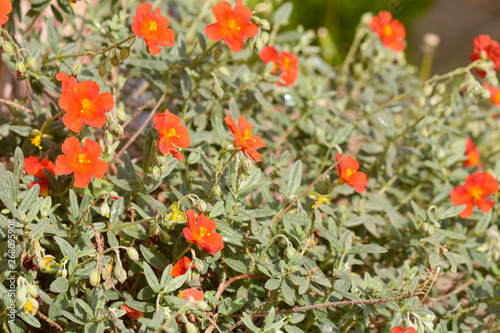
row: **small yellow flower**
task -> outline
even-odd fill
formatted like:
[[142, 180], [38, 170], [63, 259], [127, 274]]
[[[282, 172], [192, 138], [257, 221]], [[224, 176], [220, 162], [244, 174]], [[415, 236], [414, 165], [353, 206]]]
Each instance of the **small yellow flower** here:
[[185, 223], [187, 220], [186, 214], [179, 209], [179, 202], [176, 202], [171, 205], [172, 213], [167, 214], [166, 220], [168, 223], [169, 227], [174, 224], [177, 223]]
[[24, 306], [24, 313], [26, 314], [30, 313], [33, 315], [35, 315], [39, 307], [39, 304], [37, 300], [33, 298], [28, 298]]
[[35, 146], [39, 148], [40, 150], [42, 149], [41, 142], [42, 137], [41, 133], [36, 133], [38, 134], [35, 134], [34, 138], [31, 139], [31, 143]]

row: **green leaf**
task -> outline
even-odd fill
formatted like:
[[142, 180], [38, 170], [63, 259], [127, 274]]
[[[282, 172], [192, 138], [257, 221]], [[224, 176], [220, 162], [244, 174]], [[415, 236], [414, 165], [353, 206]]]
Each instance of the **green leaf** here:
[[458, 206], [454, 206], [444, 211], [443, 213], [439, 214], [438, 213], [437, 219], [440, 220], [456, 216], [458, 215], [465, 209], [466, 205], [462, 205]]
[[299, 194], [297, 192], [301, 184], [302, 180], [302, 175], [303, 169], [302, 162], [301, 160], [297, 160], [294, 164], [291, 170], [289, 178], [287, 183], [287, 187], [286, 192], [289, 197]]
[[[14, 175], [16, 179], [20, 179], [23, 174], [24, 170], [24, 156], [21, 148], [20, 147], [16, 147], [14, 157]], [[12, 130], [12, 125], [11, 128]]]
[[281, 290], [283, 294], [285, 301], [289, 304], [293, 304], [295, 300], [295, 295], [294, 290], [285, 282], [287, 281], [283, 281], [281, 285]]
[[289, 1], [290, 2], [286, 2], [281, 6], [277, 9], [273, 17], [274, 23], [276, 25], [286, 25], [288, 22], [293, 9], [293, 3]]
[[47, 32], [49, 43], [54, 53], [58, 54], [60, 50], [59, 43], [59, 37], [57, 31], [54, 26], [53, 21], [52, 19], [47, 18], [46, 20], [47, 28]]
[[183, 98], [186, 99], [188, 98], [191, 92], [192, 88], [191, 79], [187, 71], [184, 69], [181, 73], [181, 90]]
[[226, 258], [225, 261], [229, 267], [233, 269], [238, 272], [245, 274], [248, 272], [248, 268], [247, 267], [243, 262], [236, 260], [228, 258]]
[[241, 319], [242, 321], [245, 325], [248, 328], [253, 332], [257, 333], [260, 332], [259, 328], [253, 324], [251, 317], [245, 312], [243, 312], [243, 318]]
[[51, 291], [55, 293], [64, 293], [68, 291], [69, 284], [67, 278], [63, 277], [59, 277], [51, 283], [50, 288]]
[[155, 293], [159, 293], [161, 287], [157, 278], [155, 274], [147, 262], [143, 262], [143, 267], [146, 279], [148, 283], [148, 284]]
[[387, 252], [387, 249], [383, 247], [377, 245], [367, 244], [369, 245], [364, 245], [356, 246], [348, 250], [347, 252], [348, 256], [350, 254], [371, 253], [383, 253]]
[[437, 229], [435, 233], [440, 234], [448, 238], [462, 240], [468, 239], [467, 238], [465, 235], [456, 233], [445, 229]]
[[29, 226], [29, 227], [31, 230], [30, 235], [32, 236], [30, 237], [37, 238], [40, 234], [41, 236], [50, 223], [50, 219], [46, 217], [47, 218], [43, 218], [40, 222], [35, 224], [31, 223]]
[[55, 236], [54, 235], [54, 240], [56, 241], [65, 257], [66, 255], [70, 261], [75, 263], [76, 265], [78, 258], [77, 260], [77, 255], [74, 249], [65, 239]]
[[39, 184], [34, 184], [31, 189], [28, 190], [26, 194], [18, 208], [20, 212], [26, 213], [33, 205], [36, 201], [39, 196], [40, 188]]
[[70, 203], [69, 210], [70, 214], [76, 219], [78, 219], [80, 216], [80, 211], [77, 197], [73, 189], [70, 189], [69, 192], [69, 199]]
[[269, 279], [265, 284], [264, 288], [265, 287], [268, 290], [275, 290], [279, 288], [281, 284], [281, 281], [277, 279]]
[[187, 276], [187, 274], [182, 274], [184, 275], [181, 275], [172, 279], [166, 283], [164, 288], [163, 289], [164, 292], [170, 292], [174, 291], [178, 289], [185, 283]]

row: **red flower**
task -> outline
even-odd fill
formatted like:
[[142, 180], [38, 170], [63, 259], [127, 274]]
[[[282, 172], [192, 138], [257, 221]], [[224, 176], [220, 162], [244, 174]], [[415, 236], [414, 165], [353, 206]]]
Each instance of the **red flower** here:
[[67, 73], [63, 72], [61, 72], [56, 75], [56, 79], [62, 83], [62, 90], [63, 92], [67, 90], [72, 89], [78, 86], [78, 83], [75, 77], [73, 76], [70, 77]]
[[398, 327], [394, 327], [396, 328], [392, 328], [391, 333], [417, 333], [417, 331], [413, 328], [411, 327], [405, 330], [405, 329]]
[[8, 15], [11, 13], [12, 9], [12, 4], [10, 0], [0, 0], [0, 26], [6, 23], [9, 19]]
[[257, 149], [265, 147], [265, 144], [262, 139], [258, 136], [253, 136], [252, 132], [253, 126], [247, 121], [245, 117], [241, 116], [238, 118], [239, 130], [234, 120], [234, 119], [227, 115], [224, 120], [229, 128], [233, 134], [232, 136], [234, 139], [233, 146], [236, 148], [241, 147], [242, 151], [256, 162], [262, 161], [262, 155], [256, 151]]
[[[491, 39], [491, 37], [487, 35], [480, 35], [475, 38], [473, 43], [474, 47], [474, 52], [470, 56], [470, 61], [475, 61], [481, 59], [488, 59], [494, 62], [495, 66], [495, 69], [500, 69], [500, 47], [499, 43]], [[482, 77], [486, 76], [486, 72], [476, 69], [477, 74]]]
[[359, 163], [355, 159], [348, 155], [344, 160], [341, 159], [345, 156], [342, 154], [337, 154], [335, 157], [337, 162], [343, 160], [337, 165], [339, 176], [340, 176], [339, 183], [343, 183], [344, 182], [353, 187], [356, 192], [359, 193], [363, 192], [367, 189], [365, 187], [368, 183], [366, 174], [358, 171], [359, 167]]
[[465, 181], [465, 185], [461, 185], [454, 188], [451, 192], [451, 202], [455, 205], [466, 205], [466, 208], [458, 215], [463, 218], [469, 218], [473, 212], [473, 206], [475, 205], [485, 213], [488, 213], [495, 203], [489, 196], [498, 192], [499, 188], [497, 180], [488, 172], [477, 172], [466, 177]]
[[180, 297], [188, 301], [191, 296], [194, 300], [195, 301], [199, 301], [203, 300], [204, 294], [205, 293], [201, 290], [191, 289], [187, 289], [178, 294], [178, 297]]
[[467, 138], [466, 141], [466, 145], [465, 154], [468, 158], [469, 159], [465, 161], [464, 160], [463, 165], [467, 167], [471, 167], [476, 165], [478, 164], [480, 160], [480, 156], [479, 149], [476, 145], [475, 147], [473, 140], [471, 138]]
[[79, 83], [73, 78], [67, 78], [67, 74], [58, 73], [58, 78], [62, 83], [62, 93], [59, 100], [59, 106], [67, 112], [62, 119], [65, 126], [69, 129], [76, 133], [80, 132], [84, 123], [90, 126], [100, 128], [106, 123], [107, 119], [106, 112], [114, 109], [114, 103], [112, 95], [108, 92], [99, 94], [100, 89], [98, 83], [91, 81], [83, 81]]
[[133, 17], [133, 21], [132, 30], [136, 36], [141, 39], [144, 37], [149, 52], [152, 56], [157, 54], [162, 50], [159, 46], [163, 47], [172, 46], [175, 40], [174, 31], [171, 29], [167, 29], [169, 22], [168, 18], [162, 16], [159, 8], [156, 8], [151, 14], [152, 5], [148, 3], [141, 3], [136, 10], [136, 16]]
[[213, 255], [214, 255], [220, 250], [224, 248], [223, 240], [221, 235], [214, 232], [216, 228], [216, 223], [212, 220], [208, 218], [203, 214], [199, 214], [196, 219], [194, 210], [188, 210], [186, 213], [188, 221], [188, 227], [184, 228], [183, 230], [186, 240], [192, 242]]
[[172, 113], [167, 109], [164, 114], [154, 114], [154, 124], [160, 135], [158, 146], [162, 154], [171, 154], [180, 161], [183, 161], [183, 155], [175, 149], [176, 147], [181, 148], [187, 148], [190, 144], [189, 134], [186, 127], [180, 124], [180, 118]]
[[179, 260], [173, 267], [171, 272], [170, 273], [171, 276], [176, 277], [183, 275], [188, 271], [192, 262], [192, 260], [185, 256]]
[[205, 34], [213, 41], [220, 41], [223, 39], [230, 49], [234, 52], [240, 52], [243, 48], [243, 41], [258, 34], [258, 28], [256, 24], [248, 21], [252, 18], [252, 11], [239, 1], [233, 10], [227, 1], [220, 1], [212, 7], [212, 11], [217, 21], [218, 22], [210, 25], [205, 28]]
[[138, 310], [131, 308], [125, 304], [121, 307], [121, 309], [126, 311], [129, 318], [136, 320], [144, 316], [142, 312]]
[[387, 11], [381, 11], [378, 16], [374, 16], [371, 21], [368, 25], [380, 38], [384, 46], [387, 48], [393, 49], [395, 51], [400, 51], [404, 50], [405, 46], [404, 38], [406, 38], [406, 34], [404, 26], [397, 20], [392, 20], [392, 14]]
[[80, 146], [80, 141], [75, 137], [71, 137], [66, 139], [62, 146], [62, 150], [65, 155], [61, 155], [57, 157], [55, 171], [58, 174], [62, 174], [64, 175], [74, 173], [74, 186], [80, 188], [85, 188], [90, 182], [93, 176], [98, 179], [102, 178], [106, 172], [107, 168], [107, 163], [101, 159], [99, 159], [102, 153], [102, 149], [98, 143], [91, 139], [86, 139], [81, 149]]
[[[270, 46], [265, 46], [262, 50], [259, 55], [261, 60], [266, 63], [273, 62], [275, 65], [271, 73], [272, 75], [279, 68], [280, 73], [279, 77], [284, 81], [286, 86], [293, 84], [296, 80], [298, 76], [299, 72], [298, 65], [298, 57], [294, 54], [284, 51], [279, 55], [274, 47]], [[280, 81], [278, 85], [283, 85]]]
[[40, 163], [37, 157], [32, 156], [24, 159], [24, 169], [28, 175], [34, 175], [41, 180], [37, 181], [34, 181], [29, 184], [29, 189], [35, 184], [39, 184], [40, 188], [40, 195], [44, 196], [48, 196], [49, 182], [43, 170], [46, 169], [55, 175], [55, 165], [45, 157]]
[[499, 105], [500, 105], [500, 89], [494, 86], [488, 85], [488, 84], [484, 82], [484, 86], [489, 90], [490, 94], [490, 98], [489, 98], [494, 104]]

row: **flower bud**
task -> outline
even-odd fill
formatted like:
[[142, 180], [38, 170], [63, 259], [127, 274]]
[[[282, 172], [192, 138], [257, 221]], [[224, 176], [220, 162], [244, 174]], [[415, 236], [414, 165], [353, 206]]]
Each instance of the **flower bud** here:
[[195, 325], [188, 321], [185, 323], [186, 333], [197, 333], [198, 331]]
[[113, 56], [110, 60], [111, 65], [114, 67], [118, 67], [120, 63], [120, 61], [117, 56]]
[[139, 254], [137, 250], [133, 247], [128, 247], [126, 251], [127, 251], [127, 253], [130, 258], [131, 259], [135, 261], [139, 261]]
[[77, 63], [76, 61], [72, 67], [72, 72], [73, 76], [75, 76], [79, 74], [81, 70], [82, 66], [82, 64], [81, 63], [77, 61]]
[[208, 305], [205, 301], [201, 300], [196, 303], [196, 305], [199, 309], [203, 311], [207, 310], [209, 306]]
[[89, 280], [91, 285], [95, 287], [99, 284], [100, 280], [100, 275], [97, 269], [94, 269], [90, 274]]
[[98, 69], [98, 72], [101, 77], [104, 77], [107, 71], [107, 69], [104, 63], [100, 65]]
[[199, 258], [194, 258], [194, 266], [197, 271], [202, 272], [203, 272], [204, 265], [202, 260], [198, 259]]
[[216, 196], [217, 197], [221, 197], [222, 193], [221, 189], [219, 185], [215, 185], [211, 190], [211, 194]]
[[33, 57], [29, 57], [27, 60], [28, 68], [33, 71], [35, 71], [37, 69], [37, 65], [36, 61]]
[[440, 83], [436, 85], [436, 93], [440, 95], [444, 94], [446, 90], [446, 86], [442, 83]]
[[126, 272], [125, 271], [122, 267], [121, 265], [116, 265], [114, 268], [113, 272], [118, 281], [122, 283], [126, 280], [127, 276]]
[[117, 135], [119, 136], [124, 134], [124, 132], [123, 127], [119, 124], [115, 124], [115, 126], [113, 128], [113, 132]]
[[149, 231], [150, 236], [154, 236], [159, 234], [161, 231], [161, 230], [160, 226], [157, 223], [151, 224]]
[[4, 52], [10, 55], [11, 57], [13, 54], [13, 48], [11, 44], [7, 42], [5, 44], [4, 42], [3, 48]]
[[264, 2], [256, 5], [254, 11], [255, 13], [259, 13], [265, 11], [269, 8], [270, 8], [269, 2]]
[[128, 47], [124, 47], [120, 52], [120, 60], [125, 60], [130, 54], [130, 48]]
[[101, 216], [108, 218], [109, 218], [110, 210], [110, 208], [108, 204], [106, 203], [102, 203], [100, 207], [100, 212]]
[[423, 89], [423, 92], [425, 96], [429, 96], [431, 95], [433, 91], [433, 87], [429, 86], [430, 85], [425, 85]]
[[208, 208], [207, 205], [207, 203], [203, 200], [199, 200], [197, 204], [197, 208], [202, 212], [206, 212]]
[[161, 231], [160, 234], [160, 240], [164, 243], [168, 243], [170, 241], [170, 237], [168, 233], [165, 231]]
[[361, 24], [366, 25], [367, 25], [372, 21], [373, 15], [372, 13], [364, 13], [366, 14], [362, 15], [361, 20]]
[[28, 292], [27, 293], [27, 288], [26, 286], [22, 288], [18, 288], [16, 292], [16, 299], [17, 303], [20, 308], [23, 308], [27, 300], [27, 296]]
[[116, 191], [112, 191], [109, 193], [109, 197], [112, 199], [117, 200], [119, 199], [118, 195]]
[[159, 167], [158, 166], [154, 166], [152, 169], [152, 175], [155, 180], [158, 180], [161, 176], [162, 175]]
[[119, 108], [117, 108], [115, 112], [116, 115], [119, 120], [124, 121], [128, 118], [127, 117], [123, 109]]
[[103, 280], [107, 280], [109, 277], [109, 271], [110, 273], [113, 269], [113, 265], [110, 263], [111, 264], [107, 264], [101, 271], [101, 275], [103, 279]]
[[288, 258], [289, 259], [290, 259], [298, 252], [292, 247], [288, 247], [285, 249], [285, 253]]
[[56, 272], [56, 278], [59, 277], [65, 277], [63, 278], [67, 277], [67, 269], [64, 267], [59, 268]]
[[22, 61], [18, 61], [16, 64], [16, 71], [21, 74], [22, 77], [25, 74], [26, 70], [26, 68], [23, 62]]
[[230, 72], [229, 71], [225, 66], [222, 66], [218, 68], [218, 70], [221, 74], [226, 76], [230, 76]]

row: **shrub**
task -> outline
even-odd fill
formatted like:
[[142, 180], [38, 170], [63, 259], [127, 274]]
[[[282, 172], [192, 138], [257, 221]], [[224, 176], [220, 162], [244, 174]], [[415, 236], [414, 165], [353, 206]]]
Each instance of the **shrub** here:
[[[500, 238], [498, 227], [498, 108], [500, 101], [496, 73], [500, 47], [486, 35], [476, 38], [470, 65], [429, 79], [425, 67], [418, 78], [417, 69], [404, 61], [405, 28], [387, 12], [363, 16], [345, 61], [335, 69], [323, 61], [314, 43], [316, 33], [299, 28], [282, 32], [293, 7], [289, 1], [273, 9], [271, 4], [259, 3], [253, 12], [239, 1], [165, 1], [155, 5], [103, 0], [91, 6], [78, 2], [33, 1], [22, 22], [18, 5], [10, 15], [10, 1], [1, 0], [0, 20], [8, 21], [1, 30], [4, 61], [30, 92], [24, 100], [0, 100], [10, 112], [2, 115], [0, 180], [2, 268], [1, 300], [3, 327], [7, 331], [140, 332], [238, 332], [419, 332], [498, 331], [498, 320]], [[431, 36], [425, 40], [426, 57], [430, 57], [439, 40]], [[50, 4], [52, 15], [42, 22]]]

